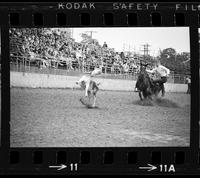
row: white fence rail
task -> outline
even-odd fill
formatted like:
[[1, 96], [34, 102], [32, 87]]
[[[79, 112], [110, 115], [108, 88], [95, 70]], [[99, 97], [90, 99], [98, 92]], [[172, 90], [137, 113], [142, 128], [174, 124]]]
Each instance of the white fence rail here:
[[[21, 72], [32, 73], [36, 73], [58, 75], [64, 75], [75, 76], [83, 74], [82, 73], [91, 71], [96, 67], [94, 66], [96, 65], [84, 63], [86, 64], [81, 64], [76, 61], [71, 61], [71, 63], [67, 63], [63, 66], [59, 65], [54, 61], [50, 61], [50, 65], [43, 63], [44, 59], [38, 58], [38, 61], [36, 60], [33, 62], [24, 57], [16, 57], [15, 55], [14, 60], [11, 60], [10, 65], [10, 70], [12, 71]], [[137, 80], [138, 72], [133, 68], [128, 68], [130, 69], [126, 72], [121, 68], [118, 66], [104, 65], [102, 68], [103, 75], [99, 76], [102, 78], [115, 79], [133, 80]], [[168, 83], [185, 83], [185, 75], [175, 74], [172, 71], [168, 79]]]

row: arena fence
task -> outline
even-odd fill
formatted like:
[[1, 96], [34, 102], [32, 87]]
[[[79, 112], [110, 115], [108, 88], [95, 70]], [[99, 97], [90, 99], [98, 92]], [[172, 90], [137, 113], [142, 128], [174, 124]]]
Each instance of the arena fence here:
[[[85, 72], [89, 72], [91, 71], [96, 67], [93, 65], [84, 64], [80, 68], [76, 62], [72, 63], [72, 68], [66, 66], [50, 67], [46, 67], [36, 66], [36, 65], [24, 60], [24, 62], [20, 61], [10, 62], [10, 71], [22, 72], [29, 73], [38, 73], [50, 75], [59, 75], [74, 76], [78, 76], [84, 73]], [[102, 68], [102, 70], [103, 74], [97, 77], [108, 79], [114, 79], [133, 80], [137, 80], [138, 74], [137, 72], [133, 70], [129, 70], [128, 72], [124, 72], [119, 69], [120, 68], [114, 68], [114, 70], [111, 66], [107, 65]], [[169, 77], [168, 82], [169, 83], [178, 83], [182, 84], [185, 83], [185, 75], [181, 74], [174, 74], [172, 71]]]

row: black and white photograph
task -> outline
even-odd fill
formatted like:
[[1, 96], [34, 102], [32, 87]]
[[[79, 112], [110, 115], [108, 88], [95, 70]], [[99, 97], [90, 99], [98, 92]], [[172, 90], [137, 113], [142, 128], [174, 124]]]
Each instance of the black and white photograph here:
[[104, 28], [100, 27], [90, 28], [9, 28], [10, 69], [11, 114], [10, 123], [10, 147], [17, 147], [186, 147], [190, 147], [191, 98], [190, 42], [189, 27], [120, 27]]

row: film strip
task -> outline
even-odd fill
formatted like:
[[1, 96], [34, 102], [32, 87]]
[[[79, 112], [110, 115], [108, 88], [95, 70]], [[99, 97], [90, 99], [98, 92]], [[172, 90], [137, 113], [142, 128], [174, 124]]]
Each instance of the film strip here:
[[[159, 174], [163, 175], [186, 174], [200, 174], [200, 159], [199, 98], [199, 43], [200, 3], [192, 3], [108, 2], [67, 2], [49, 3], [0, 3], [1, 55], [1, 105], [0, 174], [61, 174], [65, 175], [78, 174], [122, 174], [126, 175], [143, 174]], [[156, 97], [153, 86], [149, 85], [151, 91], [146, 100], [143, 92], [144, 101], [139, 99], [138, 92], [134, 93], [134, 86], [142, 91], [137, 84], [139, 77], [144, 66], [152, 68], [156, 61], [170, 70], [170, 74], [165, 85], [165, 97]], [[74, 84], [84, 76], [92, 75], [96, 75], [87, 86], [87, 81], [80, 80], [85, 82], [84, 91], [79, 90], [80, 86]], [[97, 97], [97, 106], [86, 97], [92, 93], [96, 93], [92, 97]], [[85, 94], [85, 99], [79, 100]], [[152, 46], [152, 52], [148, 47]]]

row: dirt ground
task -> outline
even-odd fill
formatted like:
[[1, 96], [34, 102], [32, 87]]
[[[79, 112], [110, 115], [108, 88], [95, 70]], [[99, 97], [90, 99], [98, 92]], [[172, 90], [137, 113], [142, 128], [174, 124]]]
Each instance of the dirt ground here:
[[139, 147], [162, 146], [189, 146], [190, 137], [190, 95], [182, 93], [166, 93], [165, 99], [160, 99], [151, 103], [147, 103], [139, 101], [138, 93], [130, 92], [99, 91], [97, 101], [97, 108], [91, 109], [87, 108], [78, 100], [83, 96], [84, 92], [80, 90], [64, 89], [33, 89], [11, 88], [11, 147]]

